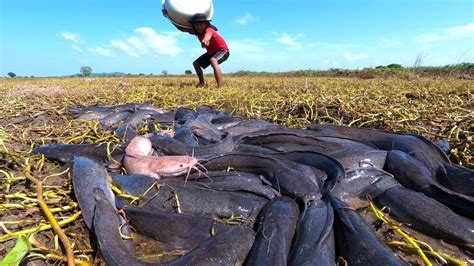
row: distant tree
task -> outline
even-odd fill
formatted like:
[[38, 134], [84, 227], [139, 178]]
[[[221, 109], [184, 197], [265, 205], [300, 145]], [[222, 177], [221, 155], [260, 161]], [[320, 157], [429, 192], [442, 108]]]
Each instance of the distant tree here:
[[80, 68], [80, 72], [83, 76], [87, 77], [91, 75], [92, 71], [92, 68], [88, 66], [84, 66]]
[[9, 72], [7, 75], [12, 78], [16, 76], [16, 74], [12, 72]]
[[403, 68], [402, 65], [398, 64], [391, 64], [387, 65], [387, 68], [394, 69], [399, 69]]
[[192, 71], [190, 70], [185, 70], [184, 74], [185, 72], [185, 75], [191, 75], [192, 73]]
[[143, 73], [139, 73], [139, 76], [145, 76], [145, 74]]
[[164, 77], [165, 76], [168, 75], [168, 71], [165, 69], [166, 70], [162, 70], [161, 73]]

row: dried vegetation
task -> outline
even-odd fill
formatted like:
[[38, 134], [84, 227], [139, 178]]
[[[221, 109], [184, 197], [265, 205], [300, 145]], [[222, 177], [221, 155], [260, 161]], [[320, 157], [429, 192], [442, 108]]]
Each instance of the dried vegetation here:
[[[62, 166], [29, 153], [33, 147], [50, 143], [100, 143], [121, 141], [108, 132], [102, 131], [92, 122], [74, 120], [67, 108], [95, 104], [150, 103], [157, 107], [172, 109], [183, 106], [194, 108], [201, 105], [209, 105], [219, 109], [254, 118], [258, 118], [293, 127], [301, 127], [315, 123], [330, 123], [416, 133], [434, 141], [447, 140], [451, 148], [450, 158], [453, 162], [472, 168], [474, 120], [473, 81], [446, 78], [438, 79], [425, 78], [417, 79], [367, 79], [265, 76], [261, 77], [226, 77], [227, 84], [223, 89], [207, 88], [196, 88], [194, 77], [66, 78], [0, 79], [0, 257], [13, 248], [18, 235], [28, 233], [32, 249], [29, 254], [29, 259], [48, 263], [66, 260], [66, 250], [59, 244], [58, 234], [50, 230], [52, 222], [41, 210], [37, 199], [41, 197], [71, 242], [77, 263], [94, 261], [96, 255], [73, 195], [67, 165]], [[37, 194], [38, 189], [31, 177], [42, 184], [42, 193]]]

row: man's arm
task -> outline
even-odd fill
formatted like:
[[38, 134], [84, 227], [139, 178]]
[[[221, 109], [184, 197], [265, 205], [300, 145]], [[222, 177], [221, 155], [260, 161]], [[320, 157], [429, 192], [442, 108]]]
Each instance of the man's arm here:
[[213, 33], [209, 31], [207, 31], [201, 42], [203, 42], [201, 43], [205, 45], [203, 46], [207, 46], [205, 47], [209, 46], [209, 42], [213, 35]]

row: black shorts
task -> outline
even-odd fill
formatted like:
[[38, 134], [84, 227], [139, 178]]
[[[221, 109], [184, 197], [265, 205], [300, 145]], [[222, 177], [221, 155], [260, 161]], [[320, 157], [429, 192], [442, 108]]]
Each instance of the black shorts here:
[[218, 51], [214, 53], [215, 54], [210, 55], [207, 53], [205, 53], [195, 60], [203, 69], [207, 68], [210, 64], [210, 59], [213, 58], [217, 59], [218, 63], [219, 64], [220, 64], [225, 61], [226, 61], [229, 56], [229, 51], [221, 50]]

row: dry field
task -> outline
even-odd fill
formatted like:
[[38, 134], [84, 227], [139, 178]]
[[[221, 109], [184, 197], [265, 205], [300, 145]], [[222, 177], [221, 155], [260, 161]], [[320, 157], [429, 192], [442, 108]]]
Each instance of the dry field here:
[[[433, 141], [447, 140], [451, 146], [450, 160], [473, 169], [474, 102], [473, 97], [474, 82], [470, 80], [450, 79], [376, 79], [281, 77], [225, 77], [226, 85], [223, 89], [195, 87], [196, 77], [135, 77], [95, 78], [64, 78], [0, 79], [0, 258], [12, 249], [18, 236], [22, 234], [28, 235], [33, 248], [29, 253], [29, 259], [50, 263], [65, 260], [65, 254], [49, 221], [39, 208], [38, 199], [41, 195], [74, 247], [76, 262], [92, 262], [98, 258], [91, 245], [88, 232], [81, 219], [79, 209], [72, 195], [68, 166], [58, 164], [30, 154], [32, 147], [52, 143], [92, 143], [121, 141], [109, 132], [101, 131], [94, 122], [74, 120], [67, 108], [97, 104], [149, 103], [157, 107], [171, 109], [207, 105], [248, 117], [262, 119], [292, 127], [302, 127], [317, 123], [329, 123], [407, 132], [420, 134]], [[38, 189], [31, 177], [42, 183], [43, 193], [37, 193]], [[464, 259], [464, 255], [449, 251], [452, 256]], [[147, 133], [144, 127], [139, 133]], [[214, 85], [212, 77], [207, 78]]]

